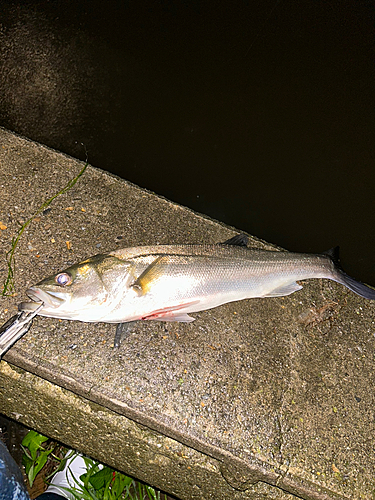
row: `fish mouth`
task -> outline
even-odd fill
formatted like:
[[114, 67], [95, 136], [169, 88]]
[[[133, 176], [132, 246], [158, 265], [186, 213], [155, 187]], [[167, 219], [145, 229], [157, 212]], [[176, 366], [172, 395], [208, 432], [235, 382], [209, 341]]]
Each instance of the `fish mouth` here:
[[34, 302], [25, 302], [21, 304], [19, 308], [24, 311], [35, 311], [42, 303], [44, 304], [43, 308], [57, 308], [62, 305], [65, 301], [64, 299], [59, 297], [57, 292], [52, 292], [43, 290], [37, 287], [30, 287], [26, 292], [27, 296]]

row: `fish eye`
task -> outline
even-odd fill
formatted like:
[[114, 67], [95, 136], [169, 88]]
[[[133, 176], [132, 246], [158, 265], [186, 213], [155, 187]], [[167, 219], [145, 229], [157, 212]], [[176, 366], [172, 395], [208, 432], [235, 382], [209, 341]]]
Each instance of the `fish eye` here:
[[72, 281], [72, 277], [70, 274], [66, 272], [64, 272], [57, 274], [55, 277], [55, 281], [58, 285], [62, 286], [66, 286], [71, 284], [73, 280]]

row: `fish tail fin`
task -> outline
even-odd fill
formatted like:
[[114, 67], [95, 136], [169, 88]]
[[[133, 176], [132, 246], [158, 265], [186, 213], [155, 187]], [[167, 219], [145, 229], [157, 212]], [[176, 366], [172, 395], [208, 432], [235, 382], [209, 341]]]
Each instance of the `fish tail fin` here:
[[375, 290], [371, 288], [363, 283], [353, 278], [348, 275], [342, 270], [338, 269], [338, 271], [340, 278], [339, 282], [358, 295], [366, 299], [375, 300]]
[[340, 261], [339, 256], [339, 248], [338, 246], [323, 253], [328, 256], [329, 256], [333, 263], [335, 268], [336, 274], [335, 282], [336, 281], [345, 286], [353, 292], [362, 297], [371, 300], [375, 300], [375, 289], [374, 289], [355, 279], [350, 276], [343, 271]]

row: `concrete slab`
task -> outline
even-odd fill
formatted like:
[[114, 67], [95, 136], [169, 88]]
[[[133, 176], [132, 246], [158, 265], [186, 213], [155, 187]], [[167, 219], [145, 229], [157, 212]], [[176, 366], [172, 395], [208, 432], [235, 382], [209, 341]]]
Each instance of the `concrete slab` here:
[[[242, 301], [197, 314], [192, 324], [142, 323], [120, 349], [113, 348], [114, 326], [37, 318], [28, 334], [9, 351], [0, 365], [0, 411], [94, 457], [184, 499], [221, 499], [284, 500], [299, 497], [309, 500], [366, 499], [374, 496], [374, 421], [375, 305], [326, 280], [306, 281], [304, 289], [288, 297]], [[1, 299], [1, 322], [13, 315], [27, 287], [40, 279], [86, 257], [118, 248], [145, 244], [221, 242], [238, 232], [91, 166], [74, 187], [52, 203], [51, 210], [34, 220], [23, 235], [16, 253], [16, 296]], [[81, 170], [81, 162], [0, 129], [0, 153], [1, 221], [6, 228], [0, 231], [3, 258], [0, 268], [2, 282], [6, 276], [5, 254], [21, 223], [29, 218], [44, 201], [58, 191]], [[273, 248], [268, 244], [251, 237], [251, 246]]]

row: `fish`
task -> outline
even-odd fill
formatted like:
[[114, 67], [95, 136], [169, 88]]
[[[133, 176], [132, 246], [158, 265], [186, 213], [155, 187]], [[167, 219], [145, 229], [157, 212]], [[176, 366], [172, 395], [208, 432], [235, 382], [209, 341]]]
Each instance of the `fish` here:
[[358, 295], [371, 300], [375, 300], [375, 290], [349, 276], [341, 269], [338, 258], [338, 249], [320, 254], [309, 254], [248, 248], [248, 237], [242, 233], [221, 244], [141, 246], [121, 249], [91, 257], [33, 285], [25, 292], [32, 301], [20, 303], [19, 310], [32, 314], [37, 308], [40, 316], [88, 322], [99, 322], [123, 324], [140, 320], [187, 322], [195, 320], [190, 314], [214, 308], [229, 302], [253, 298], [287, 296], [301, 289], [299, 281], [314, 278], [325, 278], [339, 283]]

